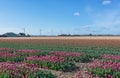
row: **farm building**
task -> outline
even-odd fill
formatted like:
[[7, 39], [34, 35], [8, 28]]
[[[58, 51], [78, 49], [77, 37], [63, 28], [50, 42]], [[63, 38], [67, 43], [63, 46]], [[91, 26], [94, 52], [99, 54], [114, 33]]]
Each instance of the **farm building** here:
[[3, 36], [8, 37], [17, 37], [18, 35], [12, 32], [8, 32], [8, 33], [3, 34]]

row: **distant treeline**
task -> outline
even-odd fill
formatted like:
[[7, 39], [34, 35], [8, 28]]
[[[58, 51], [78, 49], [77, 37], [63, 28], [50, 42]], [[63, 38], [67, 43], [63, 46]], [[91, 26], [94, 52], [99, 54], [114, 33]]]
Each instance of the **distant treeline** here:
[[83, 35], [75, 34], [71, 35], [73, 34], [61, 34], [57, 36], [120, 36], [120, 35], [116, 35], [108, 34], [96, 34], [98, 35], [90, 34], [81, 34]]
[[70, 37], [68, 36], [73, 37], [86, 36], [120, 36], [120, 34], [116, 35], [110, 34], [96, 34], [98, 35], [92, 34], [67, 34], [53, 35], [31, 35], [27, 34], [27, 35], [24, 33], [18, 33], [18, 34], [11, 32], [7, 32], [7, 33], [0, 35], [0, 37], [50, 37], [63, 36], [68, 37], [66, 36]]

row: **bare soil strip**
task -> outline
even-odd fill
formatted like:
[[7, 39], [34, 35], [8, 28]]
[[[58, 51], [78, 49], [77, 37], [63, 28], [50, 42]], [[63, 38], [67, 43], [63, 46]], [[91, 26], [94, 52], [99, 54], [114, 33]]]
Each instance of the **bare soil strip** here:
[[83, 36], [79, 37], [0, 37], [0, 39], [120, 39], [120, 36], [102, 36], [104, 37], [98, 36], [90, 36], [92, 37], [88, 36], [82, 37]]

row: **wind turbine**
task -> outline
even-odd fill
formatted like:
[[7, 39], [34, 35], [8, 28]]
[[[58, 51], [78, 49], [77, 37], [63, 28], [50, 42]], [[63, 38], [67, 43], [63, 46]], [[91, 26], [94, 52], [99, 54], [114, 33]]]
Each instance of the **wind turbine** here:
[[40, 37], [42, 33], [42, 29], [39, 30], [40, 35]]
[[23, 29], [23, 33], [25, 34], [25, 30], [26, 31], [24, 27]]

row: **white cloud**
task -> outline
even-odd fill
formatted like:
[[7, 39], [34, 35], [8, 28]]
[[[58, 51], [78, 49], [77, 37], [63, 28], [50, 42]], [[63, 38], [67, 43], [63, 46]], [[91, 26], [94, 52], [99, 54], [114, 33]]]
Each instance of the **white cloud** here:
[[100, 13], [99, 16], [96, 17], [94, 21], [94, 24], [108, 27], [110, 26], [114, 26], [113, 27], [120, 24], [120, 18], [119, 14], [120, 16], [120, 11], [117, 9], [113, 10], [110, 10], [104, 13]]
[[104, 12], [98, 12], [92, 11], [92, 12], [88, 10], [89, 14], [90, 15], [91, 15], [92, 20], [93, 18], [92, 24], [88, 25], [86, 25], [79, 27], [79, 33], [84, 34], [90, 34], [88, 33], [97, 34], [120, 34], [120, 10], [118, 10], [120, 7], [115, 8], [117, 9], [109, 9]]
[[110, 0], [103, 0], [102, 4], [105, 5], [111, 4], [112, 1]]
[[80, 16], [80, 13], [78, 12], [74, 12], [74, 16]]

